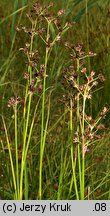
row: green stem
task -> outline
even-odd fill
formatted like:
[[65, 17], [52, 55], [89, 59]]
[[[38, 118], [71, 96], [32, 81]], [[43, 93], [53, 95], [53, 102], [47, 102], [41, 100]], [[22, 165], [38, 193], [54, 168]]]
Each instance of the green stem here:
[[17, 136], [18, 132], [17, 127], [17, 105], [15, 105], [14, 111], [15, 119], [14, 117], [15, 121], [15, 146], [16, 160], [16, 178], [17, 190], [17, 194], [19, 194], [19, 173], [18, 160], [18, 141]]
[[[41, 127], [41, 134], [40, 149], [40, 159], [39, 174], [39, 198], [41, 201], [42, 197], [42, 171], [43, 159], [45, 144], [45, 138], [44, 125], [45, 109], [45, 98], [46, 82], [46, 75], [47, 67], [48, 57], [49, 49], [50, 48], [46, 47], [45, 63], [44, 79], [43, 80], [43, 88], [42, 103], [42, 112]], [[47, 40], [45, 41], [48, 41], [49, 37], [49, 28], [50, 24], [48, 21], [47, 34]]]
[[76, 193], [76, 199], [79, 200], [78, 188], [77, 183], [76, 174], [75, 170], [76, 164], [76, 158], [74, 158], [73, 143], [73, 109], [72, 111], [73, 107], [72, 109], [73, 106], [72, 99], [70, 99], [70, 137], [71, 141], [70, 139], [71, 145], [71, 159], [72, 165], [73, 175], [71, 181], [69, 192], [69, 197], [72, 190], [72, 186], [74, 181], [75, 195]]
[[19, 198], [21, 201], [23, 193], [22, 189], [23, 183], [23, 175], [26, 159], [25, 155], [26, 147], [26, 142], [27, 134], [29, 123], [30, 112], [31, 104], [32, 95], [30, 93], [29, 99], [27, 111], [26, 125], [25, 130], [23, 135], [24, 135], [23, 147], [22, 154], [21, 168], [20, 181], [20, 189]]
[[3, 116], [2, 119], [5, 131], [6, 139], [9, 153], [10, 160], [12, 173], [13, 181], [14, 188], [15, 192], [15, 197], [13, 198], [17, 199], [18, 198], [17, 195], [17, 189], [16, 191], [17, 187], [16, 184], [16, 180], [14, 168], [13, 160], [12, 156], [11, 147], [8, 136], [8, 134], [5, 122]]
[[[29, 85], [31, 85], [32, 79], [32, 67], [30, 65], [28, 66], [29, 80], [27, 82], [25, 96], [24, 106], [23, 119], [24, 124], [23, 125], [23, 142], [22, 157], [21, 166], [20, 183], [20, 188], [19, 199], [22, 199], [23, 193], [22, 186], [23, 188], [23, 178], [24, 168], [26, 167], [25, 165], [27, 152], [26, 149], [28, 150], [28, 147], [26, 143], [27, 136], [29, 124], [30, 115], [31, 105], [32, 95], [30, 92], [29, 98], [28, 105], [26, 105], [27, 103], [28, 93]], [[34, 40], [34, 34], [32, 33], [30, 45], [30, 52], [32, 52]], [[35, 32], [36, 27], [37, 23], [37, 21], [36, 19], [34, 23], [32, 23], [32, 32]], [[30, 61], [29, 55], [27, 55], [28, 60]], [[27, 112], [27, 117], [26, 115]]]
[[[78, 143], [78, 161], [79, 175], [80, 190], [80, 196], [81, 198], [82, 184], [82, 179], [81, 172], [82, 174], [81, 165], [81, 150], [80, 147], [81, 149], [80, 144], [79, 140], [80, 142], [79, 138], [80, 134], [79, 135], [80, 129], [80, 109], [79, 111], [80, 107], [79, 100], [79, 94], [80, 94], [78, 91], [77, 98], [77, 129]], [[79, 89], [79, 59], [77, 59], [77, 75], [78, 73], [77, 81], [77, 85]]]
[[82, 177], [81, 192], [81, 200], [84, 200], [84, 195], [85, 181], [85, 149], [86, 151], [85, 147], [86, 149], [85, 142], [84, 132], [85, 130], [85, 123], [84, 125], [85, 121], [85, 108], [86, 98], [86, 94], [85, 96], [86, 92], [84, 95], [83, 102], [83, 109], [82, 124]]

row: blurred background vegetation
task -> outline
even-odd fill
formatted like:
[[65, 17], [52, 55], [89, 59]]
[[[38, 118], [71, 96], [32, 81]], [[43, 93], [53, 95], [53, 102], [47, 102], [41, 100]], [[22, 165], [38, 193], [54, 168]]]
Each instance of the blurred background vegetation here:
[[[44, 5], [48, 5], [50, 2], [54, 2], [54, 10], [52, 11], [55, 15], [58, 10], [63, 9], [65, 10], [65, 14], [63, 18], [62, 22], [76, 22], [75, 24], [65, 35], [66, 40], [72, 43], [82, 43], [85, 51], [92, 51], [97, 54], [95, 57], [88, 59], [87, 64], [88, 71], [95, 71], [97, 75], [101, 72], [105, 77], [105, 81], [99, 89], [94, 95], [92, 103], [92, 113], [95, 118], [102, 107], [106, 106], [110, 109], [110, 4], [109, 0], [51, 0], [40, 0]], [[9, 0], [2, 1], [0, 0], [0, 115], [4, 115], [7, 120], [8, 129], [11, 127], [12, 115], [11, 111], [7, 110], [7, 100], [13, 95], [21, 95], [22, 97], [24, 86], [23, 76], [26, 69], [26, 62], [19, 50], [19, 48], [24, 46], [28, 39], [25, 34], [15, 30], [21, 25], [25, 26], [29, 25], [26, 14], [30, 11], [32, 4], [36, 1], [24, 0], [15, 0], [7, 1]], [[54, 85], [55, 90], [53, 95], [52, 112], [53, 112], [52, 121], [61, 113], [62, 106], [57, 105], [57, 97], [60, 98], [62, 77], [61, 73], [65, 58], [69, 60], [69, 56], [65, 57], [65, 52], [62, 45], [56, 48], [56, 49], [50, 62], [50, 74], [48, 82], [50, 86]], [[91, 181], [96, 178], [99, 172], [100, 179], [102, 179], [102, 186], [105, 173], [109, 170], [109, 163], [105, 164], [110, 155], [108, 152], [109, 144], [110, 113], [108, 112], [107, 116], [104, 122], [108, 128], [107, 132], [108, 136], [103, 144], [101, 144], [98, 150], [100, 157], [97, 157], [97, 148], [95, 154], [93, 151], [94, 157], [87, 163], [98, 163], [96, 172]], [[0, 190], [2, 191], [2, 198], [12, 198], [7, 188], [7, 180], [4, 182], [5, 163], [2, 159], [2, 154], [0, 154], [1, 171]], [[62, 134], [60, 126], [52, 143], [57, 142], [57, 144], [64, 141], [67, 137]], [[56, 199], [56, 195], [53, 195], [57, 188], [56, 179], [52, 179], [54, 187], [50, 189], [51, 191], [47, 198]], [[109, 190], [108, 179], [103, 188], [102, 194], [104, 194], [106, 190]], [[36, 186], [35, 182], [31, 182], [33, 187], [31, 197], [35, 197], [34, 192]], [[93, 198], [100, 197], [100, 190], [98, 190], [96, 194], [94, 192]], [[3, 134], [3, 129], [2, 122], [0, 122], [0, 133]], [[54, 162], [52, 163], [53, 171], [52, 175], [56, 174]], [[30, 171], [30, 175], [34, 176], [34, 161], [33, 163], [33, 170]], [[52, 151], [57, 155], [58, 151], [54, 146]], [[43, 51], [39, 43], [39, 47], [42, 57], [43, 55]], [[64, 200], [66, 196], [66, 188], [63, 195]], [[58, 138], [59, 135], [64, 138]], [[11, 136], [13, 136], [13, 127], [12, 132]], [[50, 136], [49, 140], [51, 143], [51, 138]], [[105, 172], [101, 170], [105, 168]], [[32, 138], [35, 142], [35, 137]], [[49, 150], [47, 147], [47, 153]], [[3, 193], [4, 189], [6, 193]]]

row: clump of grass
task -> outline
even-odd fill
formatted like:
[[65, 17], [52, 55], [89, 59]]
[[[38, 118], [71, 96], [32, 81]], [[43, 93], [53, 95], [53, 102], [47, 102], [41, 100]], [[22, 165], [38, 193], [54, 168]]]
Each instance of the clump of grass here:
[[62, 83], [67, 90], [67, 94], [63, 96], [65, 100], [70, 112], [69, 125], [70, 137], [69, 141], [71, 146], [71, 160], [73, 173], [70, 186], [69, 194], [71, 194], [74, 183], [74, 187], [76, 195], [76, 199], [80, 199], [84, 200], [85, 194], [85, 166], [86, 154], [90, 149], [93, 145], [104, 137], [98, 132], [102, 129], [104, 129], [104, 125], [100, 123], [101, 119], [105, 116], [108, 108], [104, 107], [100, 114], [97, 115], [96, 119], [93, 119], [90, 109], [90, 100], [92, 100], [93, 95], [96, 90], [92, 90], [98, 85], [98, 79], [102, 82], [105, 81], [104, 75], [100, 74], [96, 78], [94, 70], [89, 73], [89, 70], [85, 66], [85, 60], [89, 57], [97, 55], [91, 52], [87, 53], [82, 51], [82, 44], [75, 45], [75, 44], [70, 45], [67, 41], [65, 44], [67, 48], [71, 50], [71, 64], [64, 69], [63, 76], [66, 82]]
[[[27, 164], [27, 158], [29, 147], [31, 140], [34, 123], [38, 107], [40, 101], [41, 103], [41, 124], [40, 131], [41, 135], [40, 142], [39, 177], [39, 187], [38, 198], [42, 200], [42, 177], [43, 161], [45, 145], [47, 131], [49, 119], [50, 111], [50, 98], [51, 92], [49, 93], [48, 108], [47, 115], [45, 111], [46, 90], [47, 92], [46, 85], [46, 80], [48, 76], [47, 73], [47, 66], [53, 47], [56, 42], [60, 40], [60, 38], [64, 31], [66, 31], [68, 27], [66, 24], [61, 31], [58, 30], [55, 36], [52, 41], [51, 34], [51, 30], [52, 24], [57, 19], [47, 14], [47, 8], [42, 6], [38, 2], [33, 5], [32, 13], [28, 14], [28, 18], [31, 24], [31, 28], [29, 30], [24, 27], [21, 28], [30, 36], [29, 41], [25, 44], [25, 48], [20, 48], [20, 51], [23, 51], [26, 56], [27, 60], [27, 71], [24, 75], [25, 81], [26, 79], [26, 84], [24, 98], [16, 97], [11, 97], [8, 102], [8, 107], [12, 107], [14, 112], [14, 130], [15, 132], [14, 137], [15, 161], [13, 157], [12, 152], [12, 141], [8, 137], [8, 133], [6, 125], [4, 118], [3, 119], [3, 123], [5, 131], [11, 166], [13, 187], [14, 189], [14, 199], [22, 199], [23, 195], [28, 200], [28, 182], [27, 175], [28, 171]], [[34, 50], [34, 46], [37, 36], [43, 41], [44, 51], [44, 64], [39, 64], [39, 53], [37, 49]], [[38, 98], [37, 105], [35, 105], [34, 111], [35, 112], [31, 113], [32, 100], [34, 100], [34, 96], [39, 95], [39, 91], [41, 94]], [[19, 123], [21, 121], [22, 134], [18, 141], [19, 129]], [[45, 28], [43, 27], [39, 29], [39, 22], [42, 23], [43, 19], [45, 23]], [[22, 112], [22, 116], [18, 121], [19, 114], [20, 108]], [[21, 156], [19, 156], [19, 149], [20, 147], [22, 152]], [[62, 15], [63, 11], [59, 11], [58, 16]], [[45, 37], [41, 35], [45, 31]], [[51, 4], [47, 7], [51, 7]], [[22, 145], [19, 147], [19, 143]], [[25, 188], [23, 191], [23, 187]]]
[[[105, 116], [108, 110], [105, 105], [97, 116], [94, 116], [90, 108], [90, 103], [93, 99], [95, 92], [102, 87], [96, 88], [99, 82], [106, 80], [102, 74], [95, 76], [95, 72], [87, 68], [87, 59], [97, 55], [91, 52], [87, 52], [82, 51], [82, 44], [71, 44], [65, 41], [64, 35], [69, 29], [73, 27], [73, 23], [66, 22], [65, 24], [61, 24], [61, 18], [65, 11], [63, 10], [58, 11], [56, 16], [48, 12], [52, 6], [50, 3], [47, 7], [36, 2], [33, 6], [31, 11], [27, 14], [28, 22], [28, 26], [18, 26], [17, 31], [26, 35], [26, 40], [25, 47], [20, 48], [19, 51], [23, 52], [23, 59], [26, 63], [26, 69], [23, 75], [23, 85], [18, 85], [23, 87], [21, 96], [17, 93], [8, 100], [8, 110], [10, 107], [12, 115], [11, 128], [8, 126], [4, 116], [2, 118], [5, 136], [1, 137], [1, 144], [4, 157], [7, 157], [6, 150], [8, 150], [9, 160], [6, 169], [8, 174], [11, 172], [9, 184], [13, 199], [78, 199], [90, 199], [96, 189], [105, 183], [105, 179], [102, 179], [102, 183], [90, 184], [85, 179], [90, 168], [86, 162], [89, 154], [97, 147], [97, 143], [102, 141], [104, 136], [102, 135], [101, 130], [104, 131], [104, 126], [101, 122]], [[63, 61], [58, 72], [62, 69], [63, 73], [57, 76], [57, 82], [60, 77], [62, 83], [59, 96], [55, 96], [56, 86], [56, 82], [51, 85], [49, 81], [53, 78], [52, 64], [54, 69], [53, 56], [58, 54], [57, 48], [62, 43], [63, 52], [65, 53]], [[53, 116], [56, 108], [57, 115]], [[14, 133], [12, 137], [12, 130]]]

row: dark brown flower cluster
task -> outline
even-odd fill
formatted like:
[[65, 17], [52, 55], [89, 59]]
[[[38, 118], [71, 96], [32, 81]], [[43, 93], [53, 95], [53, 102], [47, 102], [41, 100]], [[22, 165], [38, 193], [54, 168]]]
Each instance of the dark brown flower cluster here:
[[96, 119], [96, 120], [91, 117], [92, 116], [87, 116], [85, 113], [85, 120], [86, 126], [85, 135], [87, 139], [91, 141], [96, 139], [100, 139], [103, 138], [103, 134], [101, 133], [100, 132], [105, 129], [105, 127], [102, 123], [101, 124], [99, 120], [102, 120], [100, 119]]
[[22, 99], [19, 97], [13, 98], [15, 97], [11, 97], [8, 102], [8, 105], [7, 105], [10, 109], [10, 107], [14, 107], [18, 105], [20, 103], [22, 103]]
[[72, 52], [70, 55], [73, 60], [76, 58], [79, 58], [80, 60], [87, 57], [96, 56], [96, 53], [91, 52], [91, 51], [87, 53], [82, 50], [83, 46], [83, 44], [82, 43], [74, 44], [70, 44], [67, 42], [65, 42], [65, 47], [73, 51]]
[[106, 115], [108, 111], [108, 108], [107, 107], [103, 107], [102, 111], [100, 113], [100, 117], [105, 118]]
[[39, 2], [35, 2], [37, 3], [34, 3], [32, 8], [31, 13], [35, 13], [37, 15], [41, 14], [41, 12], [42, 14], [45, 9], [45, 7], [43, 7]]
[[[53, 46], [60, 41], [61, 41], [62, 35], [62, 31], [72, 26], [72, 23], [66, 23], [63, 27], [61, 23], [61, 17], [66, 12], [62, 9], [58, 11], [56, 16], [48, 10], [50, 8], [54, 5], [50, 3], [48, 6], [44, 6], [44, 5], [37, 1], [37, 2], [33, 4], [32, 9], [27, 15], [28, 19], [29, 19], [29, 23], [28, 27], [22, 26], [16, 29], [19, 30], [17, 31], [23, 30], [24, 32], [29, 34], [31, 38], [30, 41], [32, 42], [26, 42], [25, 47], [18, 49], [21, 51], [26, 55], [27, 60], [26, 64], [28, 68], [27, 67], [27, 72], [24, 73], [24, 79], [28, 81], [29, 89], [29, 94], [36, 92], [36, 87], [40, 92], [42, 89], [42, 81], [45, 75], [47, 77], [46, 73], [45, 72], [46, 70], [44, 65], [42, 64], [40, 65], [41, 58], [37, 49], [33, 50], [35, 38], [37, 37], [41, 42], [48, 52], [51, 52]], [[51, 31], [47, 33], [47, 29], [51, 22], [52, 22], [55, 32], [55, 34], [54, 39], [51, 33]]]
[[[73, 140], [73, 144], [77, 146], [78, 145], [82, 144], [83, 142], [84, 148], [84, 154], [88, 153], [89, 152], [91, 148], [95, 146], [95, 142], [99, 140], [101, 140], [105, 138], [105, 132], [104, 134], [105, 128], [105, 126], [103, 124], [99, 123], [97, 125], [96, 120], [94, 120], [91, 116], [87, 116], [86, 114], [85, 119], [85, 127], [84, 132], [82, 135], [81, 131], [77, 132], [74, 133], [73, 138], [74, 136]], [[102, 132], [103, 129], [103, 134]]]
[[37, 62], [38, 64], [40, 57], [39, 59], [39, 55], [38, 50], [36, 50], [30, 51], [30, 44], [28, 43], [26, 43], [24, 48], [20, 48], [19, 50], [25, 52], [23, 53], [27, 56], [28, 60], [27, 65], [31, 67], [33, 69], [37, 66]]
[[[92, 97], [92, 88], [98, 85], [98, 80], [102, 81], [101, 82], [105, 81], [104, 75], [103, 74], [99, 74], [98, 77], [95, 77], [95, 72], [93, 71], [90, 72], [90, 74], [85, 66], [85, 62], [84, 59], [80, 59], [81, 56], [84, 55], [84, 52], [82, 50], [82, 45], [80, 44], [77, 45], [72, 45], [71, 48], [74, 49], [75, 53], [74, 56], [72, 53], [71, 55], [73, 59], [72, 60], [72, 64], [69, 66], [65, 68], [64, 67], [63, 73], [63, 77], [65, 81], [63, 84], [65, 89], [68, 89], [68, 91], [74, 94], [74, 92], [80, 94], [80, 96], [84, 96], [88, 99], [91, 99]], [[79, 60], [79, 62], [77, 66], [76, 60], [76, 56]], [[66, 42], [66, 47], [69, 47], [70, 49], [70, 44], [69, 46]], [[89, 54], [92, 55], [94, 54], [90, 52]], [[85, 54], [85, 58], [87, 57], [87, 54]]]
[[[101, 124], [101, 121], [105, 116], [108, 110], [106, 107], [103, 108], [99, 115], [97, 119], [93, 119], [93, 117], [91, 116], [86, 115], [86, 110], [88, 113], [88, 109], [87, 105], [90, 103], [88, 101], [84, 103], [87, 99], [92, 99], [93, 89], [93, 88], [97, 86], [99, 81], [104, 82], [105, 80], [104, 75], [100, 73], [97, 77], [94, 71], [89, 72], [87, 68], [86, 67], [86, 61], [85, 61], [88, 56], [93, 56], [97, 55], [91, 52], [85, 54], [82, 50], [82, 44], [70, 45], [70, 44], [66, 42], [65, 44], [66, 48], [67, 48], [73, 51], [70, 56], [71, 56], [71, 61], [70, 65], [65, 67], [63, 70], [63, 86], [64, 92], [66, 92], [67, 93], [63, 95], [64, 102], [68, 107], [73, 109], [74, 115], [74, 120], [76, 121], [76, 125], [79, 125], [74, 127], [74, 134], [73, 143], [76, 144], [83, 145], [85, 153], [89, 151], [89, 146], [94, 143], [98, 140], [104, 138], [104, 134], [105, 128], [103, 124]], [[73, 107], [71, 107], [70, 102], [69, 104], [70, 99], [72, 101]], [[77, 113], [77, 109], [79, 109], [78, 114]], [[100, 131], [103, 130], [103, 133]], [[79, 128], [77, 131], [77, 127]]]

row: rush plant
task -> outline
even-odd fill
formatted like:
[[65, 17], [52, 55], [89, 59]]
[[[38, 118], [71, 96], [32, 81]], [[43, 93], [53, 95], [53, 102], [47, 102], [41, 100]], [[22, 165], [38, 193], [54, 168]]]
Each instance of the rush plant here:
[[93, 98], [94, 94], [97, 90], [94, 89], [98, 84], [99, 81], [103, 82], [105, 79], [102, 73], [95, 77], [95, 72], [91, 70], [90, 74], [89, 71], [86, 67], [87, 58], [97, 55], [91, 52], [85, 53], [82, 49], [82, 44], [70, 44], [66, 42], [65, 45], [71, 52], [70, 57], [71, 55], [71, 64], [64, 68], [63, 75], [65, 81], [63, 85], [67, 92], [67, 94], [64, 94], [64, 98], [67, 106], [68, 106], [70, 114], [69, 123], [69, 140], [71, 152], [71, 164], [73, 173], [71, 179], [70, 187], [69, 192], [69, 196], [72, 192], [73, 184], [74, 184], [75, 195], [75, 199], [79, 199], [84, 200], [85, 196], [85, 182], [86, 170], [85, 163], [87, 152], [89, 152], [92, 146], [104, 137], [100, 133], [100, 129], [104, 129], [104, 125], [100, 123], [103, 118], [107, 112], [107, 108], [105, 106], [103, 109], [97, 116], [95, 120], [92, 116], [90, 106], [90, 102]]
[[[38, 2], [33, 5], [32, 11], [27, 16], [31, 26], [27, 28], [23, 26], [17, 28], [18, 31], [24, 31], [29, 37], [29, 42], [26, 43], [24, 48], [18, 49], [25, 54], [27, 61], [27, 70], [24, 74], [24, 78], [26, 82], [24, 94], [24, 98], [18, 97], [11, 97], [8, 102], [8, 107], [13, 108], [14, 116], [14, 143], [9, 139], [8, 135], [8, 131], [4, 117], [2, 117], [6, 138], [10, 161], [12, 176], [12, 185], [14, 193], [14, 199], [23, 199], [23, 197], [28, 200], [28, 166], [27, 164], [29, 148], [31, 141], [35, 118], [36, 118], [38, 109], [39, 103], [41, 103], [41, 118], [40, 129], [39, 164], [39, 182], [38, 199], [42, 199], [42, 183], [43, 161], [46, 139], [47, 132], [50, 112], [50, 100], [51, 90], [48, 94], [48, 109], [47, 114], [45, 108], [47, 93], [45, 92], [49, 92], [46, 86], [46, 80], [48, 76], [47, 72], [47, 68], [50, 56], [55, 43], [57, 43], [64, 32], [68, 30], [69, 26], [66, 25], [60, 30], [57, 24], [57, 18], [50, 15], [47, 11], [52, 5], [51, 3], [48, 8], [40, 5]], [[44, 57], [43, 59], [44, 63], [40, 65], [40, 59], [39, 52], [37, 48], [39, 37], [42, 42], [44, 49]], [[34, 112], [31, 111], [33, 102], [31, 102], [35, 99], [35, 95], [37, 99], [37, 103], [34, 107]], [[53, 26], [56, 27], [56, 33], [53, 39], [51, 35], [52, 31], [51, 30]], [[63, 14], [63, 10], [58, 12], [58, 17]], [[15, 158], [12, 152], [14, 147], [15, 154]], [[3, 140], [1, 140], [3, 149], [4, 147]], [[44, 26], [41, 26], [43, 22], [44, 22]], [[22, 134], [18, 139], [20, 133]], [[20, 128], [18, 127], [20, 123]]]
[[[22, 1], [22, 8], [18, 10], [18, 1], [15, 2], [15, 12], [7, 17], [13, 17], [12, 28], [12, 43], [8, 60], [6, 64], [11, 67], [11, 58], [13, 62], [17, 57], [17, 63], [20, 58], [19, 67], [21, 63], [23, 66], [18, 68], [20, 76], [19, 81], [14, 82], [4, 82], [9, 68], [7, 67], [6, 72], [1, 79], [0, 86], [4, 86], [10, 84], [14, 90], [12, 95], [8, 99], [7, 103], [6, 114], [9, 113], [9, 117], [5, 116], [4, 111], [2, 114], [2, 131], [0, 137], [1, 146], [0, 153], [6, 161], [4, 174], [8, 183], [9, 189], [9, 198], [14, 199], [74, 199], [81, 200], [94, 198], [97, 188], [108, 184], [109, 180], [109, 173], [95, 182], [94, 179], [97, 174], [93, 169], [88, 177], [88, 173], [94, 165], [92, 160], [95, 156], [95, 151], [100, 148], [98, 144], [104, 143], [105, 133], [105, 128], [103, 122], [107, 112], [108, 108], [104, 105], [101, 112], [95, 113], [93, 103], [95, 94], [102, 89], [102, 84], [105, 80], [103, 73], [96, 74], [91, 68], [91, 58], [95, 58], [96, 54], [89, 51], [90, 48], [88, 43], [86, 51], [83, 51], [84, 48], [82, 43], [70, 42], [75, 39], [71, 37], [75, 23], [66, 21], [67, 13], [62, 9], [55, 14], [54, 8], [52, 3], [45, 6], [37, 1], [26, 15], [27, 25], [21, 24], [21, 19], [19, 18], [17, 27], [15, 29], [16, 19], [16, 14], [20, 11], [28, 8], [25, 6], [26, 1]], [[89, 44], [88, 10], [88, 6], [92, 7], [96, 1], [90, 1], [91, 5], [86, 0], [86, 21], [87, 29], [86, 40]], [[23, 40], [20, 44], [25, 40], [25, 45], [20, 48], [16, 55], [13, 51], [14, 46], [16, 43], [16, 38], [20, 38], [22, 36]], [[79, 4], [82, 1], [74, 1], [75, 5]], [[63, 19], [63, 14], [66, 17]], [[109, 170], [109, 165], [106, 169]]]

